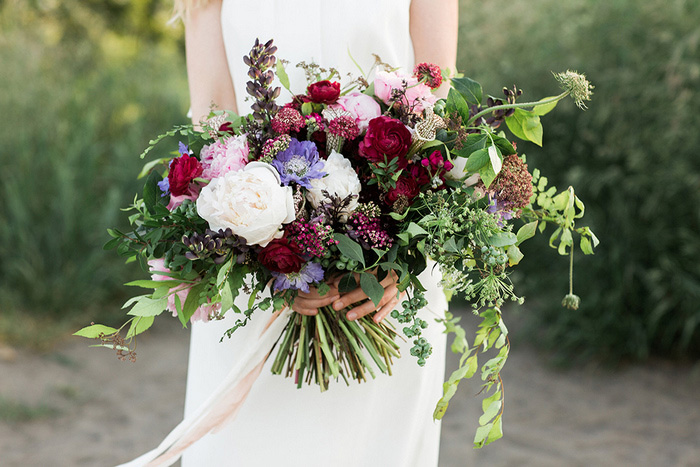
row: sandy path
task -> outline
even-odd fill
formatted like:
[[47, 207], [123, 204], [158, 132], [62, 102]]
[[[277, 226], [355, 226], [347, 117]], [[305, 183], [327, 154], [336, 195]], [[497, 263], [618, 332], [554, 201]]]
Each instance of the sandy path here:
[[[479, 390], [477, 384], [463, 385], [444, 421], [440, 465], [446, 467], [474, 465], [503, 466], [523, 465], [542, 466], [700, 466], [700, 367], [658, 363], [632, 367], [612, 373], [594, 369], [559, 372], [544, 365], [538, 353], [526, 347], [515, 347], [504, 371], [506, 394], [505, 438], [477, 452], [470, 446], [480, 403], [471, 396]], [[36, 355], [20, 351], [13, 361], [0, 361], [0, 416], [7, 401], [22, 402], [39, 410], [39, 418], [29, 421], [0, 422], [0, 466], [107, 466], [127, 460], [155, 446], [182, 417], [187, 353], [187, 335], [173, 320], [160, 326], [139, 340], [139, 360], [134, 364], [120, 363], [107, 351], [87, 348], [84, 341], [69, 341], [50, 355]], [[517, 332], [511, 332], [512, 342], [518, 342]]]

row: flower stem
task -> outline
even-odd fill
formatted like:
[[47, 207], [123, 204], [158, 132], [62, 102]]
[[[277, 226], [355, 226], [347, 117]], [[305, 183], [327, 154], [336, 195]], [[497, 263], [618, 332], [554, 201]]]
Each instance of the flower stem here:
[[571, 91], [565, 91], [559, 95], [541, 101], [533, 102], [520, 103], [504, 104], [486, 108], [476, 114], [467, 122], [467, 126], [469, 126], [475, 122], [479, 118], [494, 111], [518, 108], [534, 107], [539, 105], [543, 105], [558, 101], [569, 95]]
[[572, 244], [570, 247], [570, 255], [569, 276], [569, 294], [573, 296], [573, 274], [574, 252], [574, 248]]

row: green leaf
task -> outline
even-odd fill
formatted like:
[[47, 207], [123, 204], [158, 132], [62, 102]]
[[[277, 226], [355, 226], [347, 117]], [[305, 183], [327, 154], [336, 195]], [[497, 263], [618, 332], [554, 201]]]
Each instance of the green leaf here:
[[472, 153], [467, 160], [465, 166], [465, 170], [470, 173], [477, 172], [487, 164], [488, 164], [489, 160], [488, 149], [482, 148]]
[[536, 233], [538, 221], [536, 220], [523, 225], [518, 231], [517, 234], [517, 240], [516, 245], [520, 245], [524, 241], [528, 239], [533, 237]]
[[480, 426], [476, 431], [474, 439], [474, 447], [479, 448], [483, 447], [488, 436], [493, 426], [492, 423], [484, 426]]
[[172, 157], [166, 157], [162, 158], [156, 159], [145, 164], [141, 171], [137, 177], [137, 179], [141, 179], [150, 173], [152, 169], [158, 165], [163, 164], [168, 161], [172, 159]]
[[499, 399], [494, 401], [488, 405], [484, 412], [479, 419], [479, 424], [484, 425], [488, 423], [497, 415], [500, 410], [503, 402]]
[[290, 81], [283, 64], [281, 61], [277, 61], [276, 74], [280, 82], [285, 89], [290, 90]]
[[216, 283], [217, 287], [220, 287], [227, 278], [233, 262], [233, 258], [232, 258], [222, 266], [219, 270], [217, 274], [217, 278]]
[[[103, 247], [104, 250], [110, 250], [116, 247], [123, 240], [120, 238], [111, 238]], [[409, 210], [405, 211], [408, 212], [408, 211]]]
[[360, 276], [360, 285], [364, 293], [371, 299], [375, 306], [379, 306], [379, 304], [384, 295], [384, 288], [379, 282], [376, 276], [372, 274], [368, 273], [362, 273]]
[[[558, 102], [559, 101], [555, 101], [548, 103], [535, 106], [531, 111], [534, 115], [541, 116], [546, 114], [555, 108]], [[547, 100], [552, 98], [554, 96], [549, 96], [551, 97], [546, 97], [540, 100], [540, 102]]]
[[511, 132], [517, 137], [524, 140], [530, 141], [542, 147], [542, 140], [543, 132], [539, 117], [531, 112], [526, 111], [522, 109], [516, 108], [514, 114], [506, 118], [506, 123]]
[[98, 338], [102, 334], [107, 335], [111, 335], [117, 333], [118, 331], [117, 329], [107, 326], [98, 324], [94, 324], [83, 328], [73, 334], [73, 335], [82, 337], [91, 338]]
[[341, 253], [347, 257], [361, 263], [364, 268], [365, 264], [363, 251], [362, 247], [356, 242], [345, 235], [340, 233], [336, 233], [332, 236], [338, 243], [338, 247]]
[[500, 415], [494, 420], [492, 428], [489, 433], [488, 438], [485, 444], [485, 446], [503, 437], [502, 426], [502, 416]]
[[460, 249], [458, 248], [456, 243], [454, 239], [454, 237], [450, 237], [443, 245], [443, 247], [442, 247], [445, 251], [455, 253], [459, 253]]
[[154, 213], [154, 207], [158, 199], [159, 194], [160, 190], [157, 186], [157, 183], [163, 179], [157, 172], [151, 172], [148, 176], [147, 180], [144, 186], [143, 192], [143, 196], [144, 204], [147, 210], [152, 214]]
[[451, 113], [456, 112], [462, 117], [463, 121], [467, 121], [469, 118], [469, 107], [463, 96], [458, 91], [451, 87], [448, 94], [446, 107], [447, 111]]
[[408, 226], [406, 230], [406, 231], [411, 237], [415, 237], [421, 235], [426, 235], [429, 233], [417, 224], [413, 222], [411, 222]]
[[159, 288], [163, 286], [167, 286], [171, 288], [182, 285], [182, 281], [174, 280], [154, 281], [156, 280], [136, 280], [124, 284], [127, 286], [133, 286], [150, 289], [154, 289]]
[[151, 327], [154, 321], [155, 317], [153, 316], [148, 316], [144, 317], [137, 317], [132, 321], [129, 329], [126, 336], [127, 339], [131, 338], [145, 331]]
[[494, 235], [489, 238], [488, 241], [489, 244], [495, 247], [505, 247], [510, 245], [514, 245], [517, 241], [516, 235], [511, 232], [501, 232]]
[[301, 107], [301, 113], [304, 115], [309, 115], [313, 113], [313, 105], [309, 102], [304, 102]]
[[507, 139], [499, 136], [496, 136], [493, 141], [500, 151], [502, 155], [506, 156], [518, 153], [514, 147], [513, 148], [513, 143]]
[[486, 188], [487, 188], [492, 184], [495, 179], [497, 175], [494, 171], [492, 166], [490, 163], [486, 163], [479, 171], [480, 177]]
[[355, 279], [354, 274], [348, 273], [343, 276], [339, 282], [338, 289], [340, 293], [349, 293], [357, 288], [357, 283]]
[[203, 292], [208, 283], [200, 282], [190, 288], [188, 292], [187, 297], [183, 306], [182, 315], [182, 319], [187, 323], [200, 305], [200, 294]]
[[509, 259], [509, 266], [517, 265], [521, 261], [524, 256], [520, 249], [515, 245], [511, 245], [507, 248], [506, 252]]
[[580, 248], [583, 253], [587, 255], [591, 255], [594, 254], [593, 248], [590, 239], [586, 237], [582, 236], [580, 242]]
[[542, 146], [543, 130], [540, 120], [538, 116], [534, 116], [528, 118], [524, 123], [523, 130], [528, 139], [529, 140], [534, 143], [541, 147]]
[[133, 316], [140, 316], [144, 317], [149, 316], [156, 316], [162, 313], [167, 308], [167, 298], [165, 297], [158, 299], [153, 299], [148, 297], [142, 296], [135, 303], [131, 310], [126, 314]]
[[474, 134], [470, 134], [467, 138], [463, 145], [460, 149], [452, 152], [457, 156], [467, 158], [474, 152], [485, 148], [487, 143], [488, 139], [487, 135], [479, 133]]
[[480, 105], [483, 97], [483, 91], [481, 85], [477, 82], [467, 77], [460, 78], [452, 78], [452, 86], [459, 92], [470, 105]]
[[224, 283], [220, 293], [221, 301], [221, 309], [224, 313], [234, 306], [234, 297], [231, 288], [230, 283], [228, 282]]

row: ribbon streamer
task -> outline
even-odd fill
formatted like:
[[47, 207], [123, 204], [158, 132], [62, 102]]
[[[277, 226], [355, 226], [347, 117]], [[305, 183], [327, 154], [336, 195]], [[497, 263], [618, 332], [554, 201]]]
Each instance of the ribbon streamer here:
[[175, 463], [186, 449], [207, 434], [215, 431], [234, 419], [262, 370], [264, 364], [287, 323], [291, 309], [284, 309], [275, 313], [265, 327], [258, 340], [257, 345], [251, 346], [238, 360], [226, 377], [198, 409], [187, 417], [170, 432], [158, 447], [129, 462], [122, 464], [116, 467], [166, 467]]

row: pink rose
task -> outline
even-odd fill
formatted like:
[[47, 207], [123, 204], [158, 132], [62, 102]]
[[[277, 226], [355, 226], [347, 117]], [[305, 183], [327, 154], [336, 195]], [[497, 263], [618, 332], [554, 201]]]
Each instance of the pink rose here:
[[[166, 309], [171, 312], [174, 317], [178, 316], [175, 296], [178, 295], [180, 302], [180, 306], [184, 306], [185, 301], [189, 293], [190, 286], [184, 284], [169, 290], [168, 301]], [[191, 322], [200, 321], [208, 321], [213, 317], [218, 315], [221, 310], [221, 303], [200, 305], [195, 311], [190, 320]], [[151, 274], [152, 280], [157, 281], [165, 281], [173, 279], [169, 276], [157, 273], [162, 272], [171, 272], [168, 268], [164, 266], [164, 259], [150, 259], [148, 263]]]
[[376, 96], [386, 104], [390, 104], [394, 90], [405, 91], [404, 97], [400, 102], [418, 113], [422, 112], [425, 108], [430, 107], [437, 101], [437, 97], [431, 93], [431, 88], [424, 83], [419, 82], [417, 77], [398, 72], [392, 72], [378, 71], [374, 81], [374, 91]]
[[249, 149], [246, 135], [233, 137], [228, 137], [203, 147], [200, 156], [203, 169], [202, 174], [202, 178], [209, 180], [220, 177], [231, 171], [236, 171], [240, 170], [247, 164], [248, 160]]
[[330, 107], [340, 107], [350, 113], [353, 117], [361, 132], [365, 131], [368, 127], [369, 121], [381, 115], [381, 108], [374, 98], [358, 91], [354, 91], [346, 95], [339, 97], [336, 104]]

